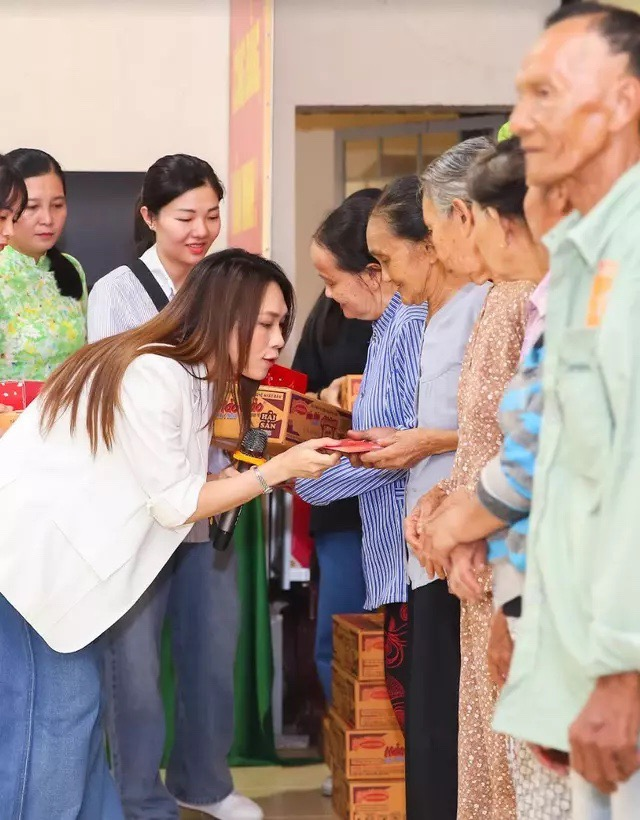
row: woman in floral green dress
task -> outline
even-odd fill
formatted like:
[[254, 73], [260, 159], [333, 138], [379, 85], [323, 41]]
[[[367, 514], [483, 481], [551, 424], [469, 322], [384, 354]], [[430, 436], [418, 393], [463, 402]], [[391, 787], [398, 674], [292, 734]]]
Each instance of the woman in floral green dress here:
[[0, 380], [45, 380], [54, 369], [86, 343], [86, 314], [87, 292], [84, 272], [76, 260], [58, 250], [56, 246], [65, 225], [67, 213], [65, 177], [58, 162], [45, 152], [34, 149], [17, 149], [7, 154], [6, 158], [25, 181], [28, 197], [26, 206], [16, 223], [9, 244], [0, 255]]

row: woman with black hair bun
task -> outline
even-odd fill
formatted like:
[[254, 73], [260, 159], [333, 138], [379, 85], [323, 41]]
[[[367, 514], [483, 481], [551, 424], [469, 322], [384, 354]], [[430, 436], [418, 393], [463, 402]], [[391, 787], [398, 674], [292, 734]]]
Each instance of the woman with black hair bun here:
[[23, 379], [44, 380], [69, 356], [85, 344], [87, 293], [85, 275], [78, 261], [56, 248], [67, 219], [65, 176], [57, 159], [38, 149], [20, 148], [7, 153], [6, 160], [26, 185], [27, 199], [13, 228], [13, 234], [0, 258], [0, 380]]

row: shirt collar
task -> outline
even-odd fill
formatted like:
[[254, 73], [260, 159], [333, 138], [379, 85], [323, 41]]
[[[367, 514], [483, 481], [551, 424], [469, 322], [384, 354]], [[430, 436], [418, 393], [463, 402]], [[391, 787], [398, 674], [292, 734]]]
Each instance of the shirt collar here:
[[173, 298], [176, 293], [175, 286], [161, 262], [158, 255], [157, 248], [155, 244], [150, 248], [140, 257], [142, 262], [144, 262], [155, 278], [165, 294], [169, 299]]
[[397, 291], [393, 296], [386, 309], [378, 319], [373, 322], [373, 330], [376, 335], [385, 332], [402, 302], [400, 295]]
[[545, 318], [546, 313], [550, 275], [548, 272], [532, 293], [529, 299], [530, 304], [532, 309], [538, 317]]
[[624, 201], [625, 207], [630, 207], [635, 202], [640, 201], [640, 163], [637, 163], [625, 172], [602, 199], [584, 216], [575, 211], [567, 217], [543, 239], [552, 254], [556, 253], [564, 240], [571, 241], [589, 266], [593, 268], [599, 260], [612, 232], [617, 226], [617, 218], [620, 206]]
[[2, 253], [6, 259], [12, 259], [16, 262], [26, 267], [34, 267], [46, 271], [50, 271], [50, 261], [47, 254], [43, 254], [37, 262], [33, 257], [21, 253], [11, 246], [7, 246]]

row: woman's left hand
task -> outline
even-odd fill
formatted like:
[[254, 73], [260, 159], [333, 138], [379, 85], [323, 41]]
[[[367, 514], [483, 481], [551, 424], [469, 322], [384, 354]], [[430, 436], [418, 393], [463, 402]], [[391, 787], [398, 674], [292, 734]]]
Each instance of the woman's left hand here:
[[394, 430], [391, 434], [376, 441], [384, 449], [363, 454], [360, 458], [362, 465], [369, 468], [395, 470], [402, 469], [410, 469], [416, 465], [428, 455], [429, 446], [428, 441], [428, 431], [421, 428], [406, 430]]
[[[346, 437], [355, 441], [359, 441], [372, 442], [378, 444], [393, 437], [397, 431], [393, 428], [389, 427], [377, 427], [362, 431], [349, 430]], [[347, 457], [353, 467], [361, 467], [370, 466], [362, 462], [362, 454], [349, 454]]]

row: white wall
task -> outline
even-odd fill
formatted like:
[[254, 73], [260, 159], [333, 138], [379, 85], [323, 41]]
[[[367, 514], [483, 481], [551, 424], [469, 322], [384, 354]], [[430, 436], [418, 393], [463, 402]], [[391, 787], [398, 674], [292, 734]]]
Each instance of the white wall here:
[[142, 171], [164, 153], [187, 152], [208, 159], [226, 183], [228, 164], [229, 0], [0, 0], [0, 29], [3, 76], [2, 107], [0, 113], [0, 152], [22, 145], [44, 148], [57, 157], [67, 170]]
[[[313, 131], [298, 131], [296, 135], [295, 166], [296, 210], [295, 267], [286, 271], [295, 279], [298, 314], [305, 318], [323, 287], [322, 283], [310, 261], [309, 251], [310, 239], [334, 201], [334, 131], [317, 130]], [[297, 329], [301, 329], [300, 322]]]
[[275, 0], [273, 224], [272, 253], [288, 272], [296, 271], [295, 106], [501, 106], [512, 104], [514, 75], [520, 59], [541, 28], [544, 17], [558, 5], [558, 0], [321, 0]]

